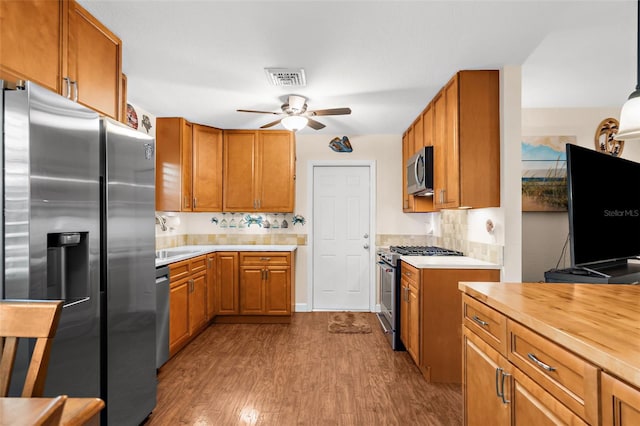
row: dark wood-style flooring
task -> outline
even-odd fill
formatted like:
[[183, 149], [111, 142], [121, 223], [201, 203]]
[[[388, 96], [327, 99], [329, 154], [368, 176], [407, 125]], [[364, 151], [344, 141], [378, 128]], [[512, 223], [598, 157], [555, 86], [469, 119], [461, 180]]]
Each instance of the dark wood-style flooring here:
[[210, 326], [192, 342], [160, 369], [157, 406], [144, 426], [169, 425], [378, 425], [460, 425], [462, 421], [461, 385], [427, 384], [407, 352], [393, 352], [382, 332], [375, 314], [366, 314], [374, 332], [367, 334], [332, 334], [327, 331], [329, 312], [294, 313], [291, 324], [263, 325], [241, 324], [215, 324]]

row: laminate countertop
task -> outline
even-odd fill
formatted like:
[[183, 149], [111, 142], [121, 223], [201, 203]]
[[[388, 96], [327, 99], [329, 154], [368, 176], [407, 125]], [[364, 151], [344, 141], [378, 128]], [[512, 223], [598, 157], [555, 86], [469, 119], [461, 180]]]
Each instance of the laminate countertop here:
[[501, 269], [501, 265], [488, 262], [465, 256], [401, 256], [401, 260], [419, 269], [473, 269]]
[[297, 245], [187, 245], [159, 250], [156, 252], [166, 251], [168, 256], [161, 258], [156, 258], [155, 263], [156, 267], [162, 266], [179, 261], [214, 252], [227, 251], [268, 251], [272, 252], [281, 251], [296, 251]]
[[640, 285], [610, 284], [514, 283], [474, 282], [459, 282], [459, 289], [518, 322], [526, 326], [634, 386], [640, 387]]

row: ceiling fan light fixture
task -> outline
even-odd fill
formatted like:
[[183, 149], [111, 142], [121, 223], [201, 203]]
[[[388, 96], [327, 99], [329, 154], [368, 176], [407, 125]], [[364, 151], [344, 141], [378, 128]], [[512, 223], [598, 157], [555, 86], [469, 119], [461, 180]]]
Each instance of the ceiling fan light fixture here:
[[638, 16], [637, 39], [637, 82], [636, 89], [629, 97], [627, 101], [622, 108], [619, 123], [619, 128], [617, 133], [613, 138], [617, 140], [623, 140], [640, 139], [640, 0], [638, 0], [638, 7], [637, 12]]
[[297, 131], [303, 128], [308, 124], [308, 120], [306, 117], [298, 115], [292, 115], [286, 117], [281, 120], [282, 125], [288, 130], [293, 131]]

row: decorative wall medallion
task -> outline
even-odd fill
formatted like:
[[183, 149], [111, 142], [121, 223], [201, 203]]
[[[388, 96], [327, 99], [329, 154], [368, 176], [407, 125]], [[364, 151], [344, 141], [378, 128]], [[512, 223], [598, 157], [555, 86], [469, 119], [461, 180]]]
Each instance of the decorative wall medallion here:
[[333, 151], [338, 152], [352, 152], [353, 149], [347, 136], [343, 136], [342, 138], [335, 137], [330, 141], [329, 146]]
[[595, 135], [595, 147], [598, 151], [610, 154], [617, 157], [621, 155], [624, 145], [624, 141], [614, 139], [614, 137], [617, 133], [619, 128], [619, 123], [617, 119], [613, 118], [606, 118], [597, 127]]
[[138, 128], [138, 117], [134, 107], [130, 104], [128, 102], [126, 112], [127, 125], [132, 128], [137, 130]]

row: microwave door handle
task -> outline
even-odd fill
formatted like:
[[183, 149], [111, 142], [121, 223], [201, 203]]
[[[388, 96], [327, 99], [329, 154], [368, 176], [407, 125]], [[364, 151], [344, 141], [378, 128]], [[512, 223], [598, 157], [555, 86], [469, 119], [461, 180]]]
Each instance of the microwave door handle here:
[[417, 184], [422, 185], [424, 181], [424, 172], [423, 174], [422, 179], [420, 179], [419, 172], [420, 168], [424, 171], [424, 157], [421, 155], [419, 155], [416, 162], [414, 163], [415, 165], [414, 174], [415, 172], [415, 179]]

